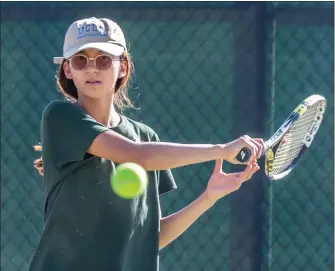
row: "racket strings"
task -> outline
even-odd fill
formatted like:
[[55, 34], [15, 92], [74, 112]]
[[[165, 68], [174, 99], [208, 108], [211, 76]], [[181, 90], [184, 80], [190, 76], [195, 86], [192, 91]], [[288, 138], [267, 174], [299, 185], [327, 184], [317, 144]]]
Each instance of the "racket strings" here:
[[274, 161], [273, 166], [273, 170], [272, 174], [275, 175], [284, 172], [291, 165], [294, 160], [299, 154], [303, 146], [303, 140], [305, 136], [309, 131], [314, 122], [314, 120], [319, 111], [317, 102], [309, 107], [305, 113], [294, 123], [288, 132], [283, 138], [278, 147]]

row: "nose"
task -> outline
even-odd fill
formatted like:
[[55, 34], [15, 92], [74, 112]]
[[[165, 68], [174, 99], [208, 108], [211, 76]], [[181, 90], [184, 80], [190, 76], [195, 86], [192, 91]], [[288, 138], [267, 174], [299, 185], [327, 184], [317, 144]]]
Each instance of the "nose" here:
[[97, 72], [99, 71], [96, 66], [95, 60], [91, 58], [88, 59], [88, 64], [86, 70], [88, 72]]

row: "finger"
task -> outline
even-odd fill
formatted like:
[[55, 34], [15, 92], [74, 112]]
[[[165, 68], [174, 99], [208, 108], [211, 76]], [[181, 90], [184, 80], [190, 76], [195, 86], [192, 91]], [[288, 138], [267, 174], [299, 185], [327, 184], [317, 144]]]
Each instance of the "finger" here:
[[253, 171], [257, 171], [259, 168], [258, 164], [256, 164], [258, 163], [254, 161], [252, 162], [248, 165], [247, 166], [244, 171], [236, 173], [234, 174], [236, 174], [236, 178], [244, 179], [246, 177], [251, 173], [251, 175]]
[[256, 163], [258, 162], [256, 162], [252, 164], [252, 167], [249, 178], [251, 178], [251, 176], [257, 172], [260, 168], [258, 164]]
[[247, 163], [248, 165], [253, 161], [255, 160], [257, 156], [257, 152], [258, 150], [256, 146], [252, 141], [252, 139], [248, 136], [246, 135], [242, 137], [244, 141], [245, 147], [249, 148], [249, 149], [251, 152], [251, 156]]
[[241, 173], [237, 173], [236, 176], [235, 180], [236, 190], [240, 187], [243, 181], [243, 172], [239, 172]]
[[253, 138], [254, 142], [257, 144], [258, 148], [258, 153], [256, 154], [258, 154], [257, 158], [260, 158], [262, 155], [264, 151], [265, 147], [265, 145], [263, 139], [259, 138]]
[[251, 172], [247, 177], [248, 179], [247, 180], [251, 179], [252, 177], [260, 168], [258, 165], [259, 164], [255, 164], [255, 166], [254, 164]]
[[241, 182], [243, 182], [246, 178], [252, 167], [251, 163], [250, 165], [247, 166], [243, 172], [236, 173], [236, 179]]
[[255, 162], [254, 162], [249, 165], [248, 166], [245, 171], [244, 170], [242, 182], [244, 182], [250, 179], [253, 175], [253, 174], [259, 170], [259, 167], [257, 163]]
[[217, 161], [216, 159], [215, 165], [214, 172], [219, 173], [223, 172], [222, 171], [223, 161], [222, 159], [218, 159]]
[[265, 146], [264, 140], [261, 138], [254, 138], [254, 140], [258, 142], [262, 147], [263, 151], [264, 150]]
[[261, 156], [263, 152], [264, 147], [264, 143], [262, 139], [260, 138], [249, 138], [251, 137], [247, 138], [255, 145], [256, 149], [256, 159], [259, 159]]

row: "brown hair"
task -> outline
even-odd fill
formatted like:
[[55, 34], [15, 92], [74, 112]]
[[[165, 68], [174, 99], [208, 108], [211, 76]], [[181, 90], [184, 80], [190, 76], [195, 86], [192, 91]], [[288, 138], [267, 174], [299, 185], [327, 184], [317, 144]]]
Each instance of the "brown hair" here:
[[[134, 70], [134, 66], [130, 54], [126, 51], [121, 57], [121, 61], [126, 63], [126, 74], [123, 78], [119, 78], [116, 82], [115, 87], [114, 106], [122, 112], [126, 107], [134, 108], [134, 106], [130, 99], [128, 95], [128, 91], [131, 81], [131, 76]], [[67, 99], [74, 101], [78, 100], [78, 92], [73, 80], [67, 78], [64, 71], [63, 66], [64, 62], [69, 60], [64, 60], [58, 71], [56, 76], [58, 89]], [[42, 156], [34, 161], [34, 167], [36, 168], [40, 175], [44, 175]], [[42, 146], [39, 144], [34, 146], [35, 151], [42, 151]]]

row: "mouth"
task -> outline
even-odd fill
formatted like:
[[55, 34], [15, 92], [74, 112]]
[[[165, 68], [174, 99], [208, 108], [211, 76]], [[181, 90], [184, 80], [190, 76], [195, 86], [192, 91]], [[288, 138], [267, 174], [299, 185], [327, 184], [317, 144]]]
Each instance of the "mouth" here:
[[89, 80], [85, 82], [86, 84], [91, 85], [100, 85], [102, 82], [98, 80]]

